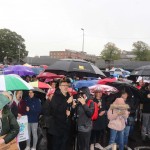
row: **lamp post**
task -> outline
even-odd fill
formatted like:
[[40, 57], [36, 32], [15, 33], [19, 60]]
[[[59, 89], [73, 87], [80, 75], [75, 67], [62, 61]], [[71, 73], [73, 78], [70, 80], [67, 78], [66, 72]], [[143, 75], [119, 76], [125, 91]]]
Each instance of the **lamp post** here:
[[82, 27], [81, 29], [83, 32], [83, 39], [82, 48], [82, 52], [84, 52], [84, 29]]

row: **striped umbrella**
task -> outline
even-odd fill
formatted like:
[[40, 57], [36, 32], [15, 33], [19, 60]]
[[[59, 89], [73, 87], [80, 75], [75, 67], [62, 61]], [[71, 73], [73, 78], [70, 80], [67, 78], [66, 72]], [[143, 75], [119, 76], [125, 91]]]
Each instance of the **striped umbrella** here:
[[19, 77], [15, 75], [0, 75], [0, 91], [8, 91], [23, 90], [29, 90], [33, 89], [33, 87], [25, 81]]

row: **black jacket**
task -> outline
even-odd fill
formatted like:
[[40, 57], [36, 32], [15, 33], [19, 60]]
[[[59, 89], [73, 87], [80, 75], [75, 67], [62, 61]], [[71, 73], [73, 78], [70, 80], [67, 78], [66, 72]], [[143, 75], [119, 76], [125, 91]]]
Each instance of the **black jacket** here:
[[150, 98], [147, 97], [148, 94], [150, 94], [150, 91], [146, 90], [144, 91], [143, 92], [143, 99], [142, 100], [143, 104], [143, 108], [142, 112], [145, 113], [150, 113]]
[[59, 135], [57, 136], [64, 134], [65, 132], [69, 132], [70, 128], [70, 117], [67, 117], [66, 112], [67, 109], [69, 109], [68, 106], [69, 108], [67, 101], [70, 96], [68, 92], [67, 95], [68, 96], [64, 96], [59, 89], [57, 89], [54, 94], [50, 103], [50, 108], [51, 114], [53, 118], [53, 129], [50, 130], [53, 130], [53, 133], [50, 134]]
[[92, 128], [92, 122], [91, 118], [94, 112], [94, 102], [91, 102], [89, 107], [87, 104], [88, 100], [87, 100], [85, 105], [83, 105], [79, 104], [77, 107], [77, 112], [78, 118], [77, 123], [78, 127], [78, 131], [85, 132], [89, 132]]
[[[106, 121], [107, 117], [106, 119], [106, 113], [102, 116], [98, 116], [97, 120], [93, 121], [93, 130], [101, 130], [106, 128], [107, 120]], [[99, 109], [99, 113], [103, 111], [106, 111], [106, 103], [105, 99], [102, 98], [101, 103], [102, 103], [102, 107]], [[94, 102], [98, 103], [99, 101], [95, 98], [94, 97]]]

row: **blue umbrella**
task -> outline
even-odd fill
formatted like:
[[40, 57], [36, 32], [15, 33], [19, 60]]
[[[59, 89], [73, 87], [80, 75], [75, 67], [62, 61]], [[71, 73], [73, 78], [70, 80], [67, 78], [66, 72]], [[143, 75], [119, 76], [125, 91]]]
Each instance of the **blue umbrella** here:
[[37, 75], [44, 71], [44, 68], [38, 67], [33, 67], [35, 68], [31, 68], [33, 72]]
[[76, 88], [89, 87], [97, 84], [98, 80], [79, 80], [81, 81], [76, 81], [73, 83], [73, 87]]
[[26, 66], [20, 65], [16, 65], [14, 66], [10, 66], [6, 68], [3, 69], [3, 73], [4, 75], [11, 74], [16, 74], [20, 76], [35, 75], [35, 74], [32, 70], [32, 69]]

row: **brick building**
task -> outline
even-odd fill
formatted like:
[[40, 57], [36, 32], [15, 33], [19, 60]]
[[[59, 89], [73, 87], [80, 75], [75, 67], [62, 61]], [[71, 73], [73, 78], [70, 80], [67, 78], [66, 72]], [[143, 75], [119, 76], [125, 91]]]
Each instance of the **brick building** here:
[[71, 59], [81, 59], [93, 62], [95, 63], [98, 58], [98, 56], [94, 55], [87, 54], [86, 52], [78, 51], [71, 50], [67, 49], [64, 50], [66, 51], [50, 51], [49, 55], [51, 58], [60, 59], [70, 58]]

